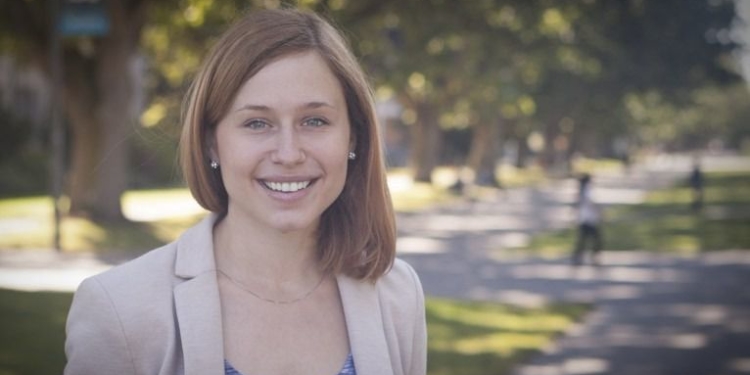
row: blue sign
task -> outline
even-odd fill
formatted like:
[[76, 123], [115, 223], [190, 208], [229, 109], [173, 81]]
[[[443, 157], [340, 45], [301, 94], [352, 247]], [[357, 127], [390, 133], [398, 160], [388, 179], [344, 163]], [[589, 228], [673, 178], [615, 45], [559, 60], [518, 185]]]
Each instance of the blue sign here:
[[99, 36], [106, 35], [109, 30], [109, 21], [106, 6], [103, 0], [68, 0], [63, 2], [62, 10], [58, 22], [59, 31], [65, 36]]

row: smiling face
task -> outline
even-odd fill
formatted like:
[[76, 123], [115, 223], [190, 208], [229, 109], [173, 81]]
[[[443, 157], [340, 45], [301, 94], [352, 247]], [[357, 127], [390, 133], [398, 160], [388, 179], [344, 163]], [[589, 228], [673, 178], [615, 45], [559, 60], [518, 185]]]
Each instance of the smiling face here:
[[305, 52], [284, 57], [267, 65], [243, 84], [226, 114], [216, 127], [212, 146], [210, 151], [212, 158], [220, 164], [221, 175], [228, 195], [228, 217], [237, 217], [263, 229], [272, 229], [283, 232], [296, 231], [314, 231], [317, 227], [321, 214], [332, 204], [342, 191], [346, 180], [349, 150], [353, 150], [350, 125], [345, 97], [340, 83], [317, 52]]

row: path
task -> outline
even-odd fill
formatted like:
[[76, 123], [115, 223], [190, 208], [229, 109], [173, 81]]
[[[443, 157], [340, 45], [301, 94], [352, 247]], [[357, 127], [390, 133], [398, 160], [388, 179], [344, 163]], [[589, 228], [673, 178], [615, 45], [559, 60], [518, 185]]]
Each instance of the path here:
[[[649, 252], [605, 252], [603, 267], [570, 267], [568, 257], [545, 258], [531, 257], [502, 247], [522, 244], [533, 233], [543, 230], [570, 227], [573, 214], [567, 205], [574, 199], [575, 182], [555, 182], [543, 188], [515, 190], [496, 200], [437, 209], [425, 214], [400, 217], [402, 256], [418, 270], [427, 295], [499, 301], [535, 307], [553, 301], [573, 301], [593, 304], [594, 308], [581, 324], [569, 331], [551, 347], [516, 370], [515, 375], [595, 374], [690, 375], [750, 374], [750, 251], [726, 251], [690, 256], [660, 255]], [[638, 203], [648, 190], [668, 186], [686, 175], [690, 164], [687, 158], [670, 158], [656, 161], [626, 178], [620, 175], [596, 176], [597, 200], [611, 203]], [[748, 168], [747, 160], [711, 159], [706, 162], [706, 170]]]

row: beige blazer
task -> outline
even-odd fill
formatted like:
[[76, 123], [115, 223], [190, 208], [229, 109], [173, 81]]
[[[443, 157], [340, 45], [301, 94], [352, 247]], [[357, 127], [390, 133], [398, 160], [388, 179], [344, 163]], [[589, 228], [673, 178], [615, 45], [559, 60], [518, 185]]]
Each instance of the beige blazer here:
[[[76, 293], [67, 319], [65, 349], [68, 361], [65, 370], [66, 375], [113, 374], [152, 375], [156, 374], [219, 375], [224, 373], [223, 338], [219, 294], [213, 252], [212, 229], [215, 217], [211, 215], [185, 233], [176, 241], [84, 281]], [[338, 275], [337, 280], [343, 305], [352, 354], [358, 375], [423, 375], [426, 371], [426, 333], [423, 291], [417, 275], [409, 265], [397, 259], [392, 269], [375, 283], [365, 282]]]

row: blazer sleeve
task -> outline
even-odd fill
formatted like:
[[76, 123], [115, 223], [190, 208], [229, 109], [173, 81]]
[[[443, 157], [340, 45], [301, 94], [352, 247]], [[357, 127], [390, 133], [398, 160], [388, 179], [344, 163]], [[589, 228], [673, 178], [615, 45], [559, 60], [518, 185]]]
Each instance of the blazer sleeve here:
[[410, 266], [407, 267], [412, 278], [416, 296], [415, 300], [414, 329], [414, 334], [412, 352], [412, 361], [410, 369], [407, 373], [411, 375], [422, 375], [426, 374], [427, 355], [427, 341], [426, 318], [424, 292], [420, 281], [414, 269]]
[[65, 349], [67, 362], [64, 372], [65, 375], [124, 374], [130, 374], [135, 375], [136, 371], [123, 326], [113, 303], [107, 291], [98, 279], [94, 277], [86, 280], [80, 285], [74, 297], [67, 320]]

